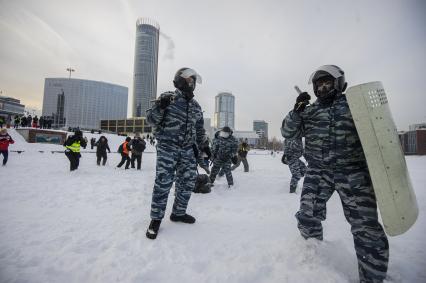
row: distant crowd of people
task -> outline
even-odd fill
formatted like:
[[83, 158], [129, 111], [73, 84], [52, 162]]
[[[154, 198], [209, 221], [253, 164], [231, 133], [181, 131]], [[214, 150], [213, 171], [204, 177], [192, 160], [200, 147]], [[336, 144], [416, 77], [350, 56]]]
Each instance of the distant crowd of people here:
[[[133, 139], [130, 137], [126, 137], [124, 142], [118, 148], [117, 152], [121, 154], [121, 160], [117, 167], [120, 168], [125, 162], [125, 169], [134, 168], [141, 171], [142, 155], [146, 148], [145, 137], [141, 136], [140, 133], [136, 133]], [[87, 144], [87, 138], [83, 137], [83, 133], [80, 129], [75, 130], [74, 135], [69, 136], [66, 140], [64, 144], [66, 148], [65, 153], [70, 162], [70, 172], [78, 169], [81, 156], [80, 151], [81, 147], [86, 148]], [[103, 135], [97, 140], [93, 136], [90, 140], [90, 145], [92, 150], [96, 146], [97, 165], [105, 166], [108, 158], [107, 153], [112, 153], [108, 143], [108, 139]]]
[[14, 128], [25, 127], [39, 128], [46, 129], [51, 129], [52, 127], [53, 121], [53, 117], [51, 116], [42, 116], [39, 118], [36, 114], [33, 118], [32, 115], [24, 116], [20, 116], [16, 115], [14, 119]]

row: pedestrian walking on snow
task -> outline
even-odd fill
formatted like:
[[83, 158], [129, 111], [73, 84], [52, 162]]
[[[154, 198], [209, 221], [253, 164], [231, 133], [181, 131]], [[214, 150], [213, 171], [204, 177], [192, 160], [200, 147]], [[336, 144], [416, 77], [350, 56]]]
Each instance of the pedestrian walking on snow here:
[[9, 153], [8, 149], [9, 145], [14, 143], [14, 141], [11, 136], [7, 133], [7, 129], [6, 128], [2, 128], [1, 130], [0, 128], [0, 155], [3, 155], [3, 160], [2, 165], [5, 166], [8, 160], [8, 153]]

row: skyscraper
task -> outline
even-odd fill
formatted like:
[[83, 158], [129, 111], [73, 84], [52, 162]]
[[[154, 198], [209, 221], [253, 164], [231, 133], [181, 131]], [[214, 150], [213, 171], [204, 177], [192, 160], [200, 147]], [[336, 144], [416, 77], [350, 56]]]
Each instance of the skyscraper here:
[[215, 104], [214, 123], [214, 127], [218, 129], [228, 126], [233, 130], [235, 130], [235, 97], [229, 92], [222, 92], [215, 96]]
[[268, 139], [268, 123], [263, 120], [254, 120], [253, 123], [253, 131], [255, 131], [258, 135], [261, 140], [264, 139], [267, 141]]
[[150, 106], [150, 100], [155, 99], [157, 91], [158, 52], [159, 46], [159, 33], [160, 27], [155, 21], [145, 18], [139, 18], [136, 23], [136, 36], [135, 47], [134, 70], [133, 93], [133, 117], [140, 117], [145, 116], [146, 111]]

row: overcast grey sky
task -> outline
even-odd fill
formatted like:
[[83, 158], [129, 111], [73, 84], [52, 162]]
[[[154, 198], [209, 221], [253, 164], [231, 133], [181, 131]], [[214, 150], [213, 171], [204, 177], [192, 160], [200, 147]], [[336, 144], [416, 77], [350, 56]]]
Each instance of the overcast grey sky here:
[[76, 70], [72, 77], [120, 84], [129, 88], [129, 105], [132, 100], [132, 84], [136, 19], [140, 17], [148, 17], [157, 21], [161, 30], [159, 64], [158, 93], [172, 89], [172, 79], [175, 71], [182, 66], [192, 67], [203, 76], [203, 84], [197, 86], [196, 97], [205, 111], [205, 117], [213, 117], [215, 95], [222, 90], [232, 91], [236, 98], [236, 130], [252, 130], [252, 120], [266, 120], [269, 124], [270, 136], [280, 137], [279, 129], [284, 116], [293, 106], [296, 95], [294, 84], [312, 93], [311, 86], [306, 82], [314, 69], [323, 64], [336, 64], [345, 70], [349, 86], [376, 80], [382, 81], [388, 96], [394, 119], [399, 129], [408, 129], [408, 124], [426, 122], [426, 93], [425, 89], [426, 45], [426, 1], [403, 0], [363, 1], [338, 0], [334, 1], [232, 0], [92, 0], [36, 0], [0, 0], [0, 88], [4, 95], [18, 98], [27, 106], [42, 109], [44, 77], [67, 77], [66, 67], [71, 66]]

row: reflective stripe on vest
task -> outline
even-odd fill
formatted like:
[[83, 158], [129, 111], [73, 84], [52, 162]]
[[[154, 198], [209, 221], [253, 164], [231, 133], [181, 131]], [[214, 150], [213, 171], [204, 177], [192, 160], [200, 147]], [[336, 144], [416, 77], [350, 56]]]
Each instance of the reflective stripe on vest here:
[[80, 151], [80, 141], [77, 141], [75, 142], [71, 145], [70, 146], [66, 146], [66, 148], [67, 148], [74, 152], [79, 153]]

